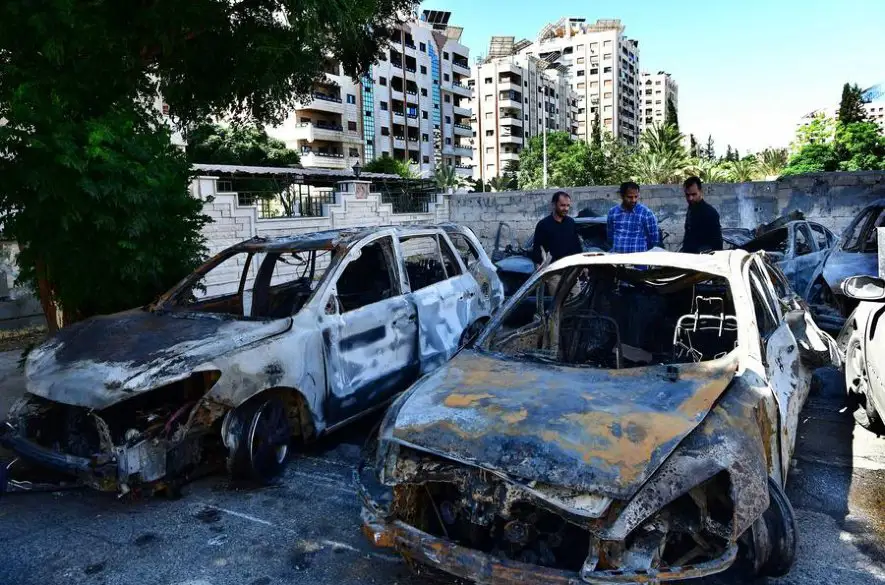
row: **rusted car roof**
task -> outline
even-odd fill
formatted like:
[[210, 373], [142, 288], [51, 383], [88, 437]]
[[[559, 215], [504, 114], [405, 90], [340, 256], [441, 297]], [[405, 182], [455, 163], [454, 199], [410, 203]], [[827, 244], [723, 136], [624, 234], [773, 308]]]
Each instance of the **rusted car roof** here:
[[435, 229], [442, 229], [441, 225], [408, 225], [363, 226], [320, 231], [308, 233], [273, 237], [258, 236], [231, 246], [228, 250], [246, 250], [250, 251], [299, 249], [306, 250], [331, 250], [343, 245], [349, 245], [365, 237], [383, 230], [393, 230], [396, 236], [400, 236], [420, 233]]

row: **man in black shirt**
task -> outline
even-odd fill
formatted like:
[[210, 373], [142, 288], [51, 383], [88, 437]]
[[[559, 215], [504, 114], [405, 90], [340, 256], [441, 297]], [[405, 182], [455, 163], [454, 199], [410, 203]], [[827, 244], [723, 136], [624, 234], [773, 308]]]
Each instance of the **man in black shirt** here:
[[719, 214], [711, 205], [704, 200], [702, 182], [697, 176], [691, 176], [683, 184], [685, 197], [688, 204], [686, 215], [682, 253], [701, 253], [709, 251], [722, 250], [723, 246]]
[[566, 256], [583, 252], [581, 241], [577, 231], [576, 222], [568, 216], [571, 200], [569, 194], [563, 191], [559, 191], [552, 196], [552, 213], [538, 222], [535, 229], [532, 253], [532, 259], [537, 267], [543, 263], [543, 250], [552, 257], [551, 261], [555, 261]]

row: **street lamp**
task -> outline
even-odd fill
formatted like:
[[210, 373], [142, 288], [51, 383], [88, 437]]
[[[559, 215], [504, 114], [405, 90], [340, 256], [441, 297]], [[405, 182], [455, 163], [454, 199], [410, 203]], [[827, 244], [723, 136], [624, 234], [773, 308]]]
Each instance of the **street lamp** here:
[[352, 167], [354, 174], [358, 180], [361, 172], [361, 166], [358, 160]]

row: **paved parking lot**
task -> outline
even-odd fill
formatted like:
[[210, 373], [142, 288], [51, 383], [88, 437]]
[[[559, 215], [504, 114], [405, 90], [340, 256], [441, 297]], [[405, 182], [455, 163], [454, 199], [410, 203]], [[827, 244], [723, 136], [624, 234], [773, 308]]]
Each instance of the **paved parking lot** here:
[[[359, 508], [351, 476], [362, 442], [375, 421], [366, 421], [321, 442], [293, 460], [279, 486], [251, 491], [230, 490], [222, 477], [204, 479], [186, 487], [182, 498], [171, 502], [160, 498], [129, 502], [87, 491], [16, 495], [0, 498], [0, 585], [100, 584], [105, 585], [267, 585], [287, 583], [336, 584], [423, 584], [396, 555], [371, 548], [359, 530]], [[841, 389], [832, 383], [811, 399], [803, 414], [799, 449], [787, 490], [799, 519], [801, 542], [798, 562], [789, 576], [775, 583], [797, 584], [860, 585], [885, 581], [885, 441], [853, 426], [849, 413], [842, 412]], [[737, 575], [728, 573], [702, 582], [717, 585], [741, 583]], [[0, 373], [0, 392], [19, 382], [8, 370]]]

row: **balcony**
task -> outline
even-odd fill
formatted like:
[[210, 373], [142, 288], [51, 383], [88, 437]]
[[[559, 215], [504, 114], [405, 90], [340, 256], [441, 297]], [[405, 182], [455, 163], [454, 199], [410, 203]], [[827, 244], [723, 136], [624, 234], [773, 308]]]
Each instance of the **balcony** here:
[[503, 144], [514, 144], [523, 145], [523, 137], [519, 134], [513, 134], [507, 135], [502, 133], [499, 137], [500, 142]]
[[472, 117], [472, 111], [469, 107], [453, 106], [453, 113], [456, 117], [458, 116], [466, 118]]
[[344, 111], [344, 106], [340, 97], [319, 92], [313, 92], [312, 99], [301, 107], [301, 109], [308, 110], [312, 110], [331, 113], [342, 114]]
[[452, 82], [449, 87], [454, 94], [464, 97], [471, 98], [473, 94], [473, 89], [465, 85], [456, 82]]
[[346, 169], [346, 161], [343, 154], [322, 153], [307, 151], [301, 151], [300, 158], [301, 163], [304, 167], [313, 168]]
[[499, 155], [502, 162], [519, 161], [520, 155], [518, 152], [507, 152], [501, 151]]
[[455, 165], [455, 170], [457, 175], [464, 177], [471, 178], [473, 174], [473, 165]]
[[294, 134], [294, 139], [309, 142], [317, 140], [330, 141], [336, 142], [344, 140], [343, 127], [340, 125], [327, 122], [318, 121], [314, 122], [297, 124]]
[[405, 149], [406, 147], [405, 136], [393, 136], [393, 142], [394, 148], [399, 149]]
[[523, 127], [523, 118], [521, 115], [501, 114], [499, 121], [500, 125], [512, 126], [516, 126]]
[[471, 126], [462, 124], [454, 124], [454, 134], [456, 135], [470, 137], [474, 134]]
[[522, 90], [523, 88], [520, 82], [507, 79], [503, 79], [498, 81], [498, 89], [502, 91], [513, 91], [518, 92]]
[[458, 59], [452, 61], [452, 72], [458, 74], [463, 75], [469, 77], [471, 73], [468, 61], [465, 59]]
[[395, 123], [403, 124], [405, 120], [405, 112], [397, 110], [392, 110], [392, 116]]
[[470, 158], [472, 158], [475, 150], [471, 147], [457, 144], [450, 147], [454, 155]]

